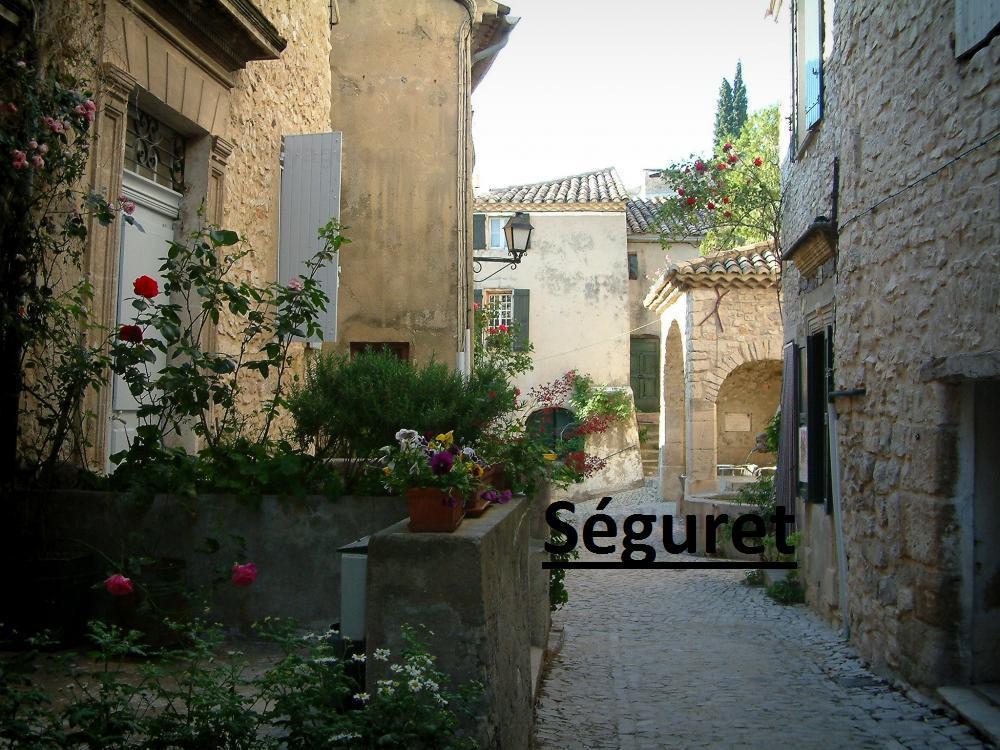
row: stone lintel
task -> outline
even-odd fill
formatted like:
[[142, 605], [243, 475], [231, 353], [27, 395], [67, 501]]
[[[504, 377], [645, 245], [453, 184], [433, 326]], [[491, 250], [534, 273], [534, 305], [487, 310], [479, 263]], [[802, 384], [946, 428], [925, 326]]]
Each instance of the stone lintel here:
[[933, 358], [922, 366], [920, 372], [920, 379], [925, 382], [935, 381], [956, 382], [967, 380], [995, 380], [1000, 379], [1000, 350], [991, 350], [987, 352], [956, 354]]

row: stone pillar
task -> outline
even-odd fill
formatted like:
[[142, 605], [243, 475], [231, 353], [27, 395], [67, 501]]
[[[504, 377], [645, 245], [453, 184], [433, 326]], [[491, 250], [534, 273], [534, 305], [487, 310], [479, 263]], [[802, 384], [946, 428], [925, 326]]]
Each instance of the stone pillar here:
[[454, 533], [409, 533], [406, 520], [372, 535], [369, 545], [366, 616], [367, 690], [372, 694], [377, 688], [377, 680], [388, 677], [387, 670], [371, 657], [375, 649], [388, 648], [397, 655], [402, 647], [401, 630], [404, 625], [427, 628], [419, 635], [454, 684], [478, 679], [486, 690], [476, 718], [466, 725], [483, 749], [529, 748], [532, 728], [532, 697], [530, 651], [532, 636], [533, 591], [529, 569], [529, 542], [532, 523], [529, 500], [521, 496], [502, 506], [495, 506], [480, 518], [466, 519]]
[[717, 439], [717, 426], [716, 403], [703, 398], [692, 398], [687, 401], [688, 418], [687, 423], [687, 454], [686, 458], [687, 470], [686, 494], [714, 491], [718, 488], [716, 473]]
[[[121, 195], [124, 161], [128, 98], [136, 85], [136, 79], [114, 64], [104, 63], [100, 70], [101, 86], [97, 97], [98, 113], [94, 128], [95, 139], [92, 146], [90, 190], [113, 202]], [[91, 217], [89, 222], [85, 269], [93, 284], [93, 319], [104, 326], [111, 327], [116, 318], [120, 236], [121, 222], [115, 221], [105, 227]], [[92, 443], [87, 458], [93, 468], [103, 471], [107, 453], [111, 398], [111, 386], [98, 393], [88, 392], [85, 407], [93, 416], [85, 429]]]

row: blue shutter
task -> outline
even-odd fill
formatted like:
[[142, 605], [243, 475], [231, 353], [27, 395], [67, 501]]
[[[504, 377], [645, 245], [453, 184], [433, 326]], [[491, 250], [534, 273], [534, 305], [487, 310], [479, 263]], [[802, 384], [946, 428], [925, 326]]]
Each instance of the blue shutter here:
[[[318, 239], [318, 230], [332, 219], [340, 218], [342, 132], [284, 136], [284, 165], [281, 184], [279, 257], [279, 282], [286, 284], [292, 277], [308, 273], [304, 263], [323, 247], [322, 241]], [[338, 277], [339, 262], [335, 261], [319, 271], [315, 277], [329, 298], [327, 308], [318, 321], [323, 331], [323, 341], [336, 341]]]
[[822, 0], [803, 0], [803, 16], [804, 40], [802, 62], [802, 73], [805, 91], [804, 107], [806, 127], [810, 128], [820, 121], [822, 114], [822, 63], [823, 41], [823, 17]]

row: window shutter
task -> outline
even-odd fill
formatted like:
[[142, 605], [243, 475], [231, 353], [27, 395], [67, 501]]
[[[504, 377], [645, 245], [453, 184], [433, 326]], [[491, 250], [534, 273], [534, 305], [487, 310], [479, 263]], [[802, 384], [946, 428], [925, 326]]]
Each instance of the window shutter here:
[[784, 366], [781, 397], [781, 418], [779, 428], [778, 464], [775, 480], [775, 493], [777, 505], [784, 507], [787, 511], [793, 512], [797, 492], [798, 462], [797, 452], [798, 444], [799, 409], [798, 398], [798, 375], [799, 355], [798, 348], [794, 342], [787, 342], [784, 348]]
[[483, 297], [483, 289], [474, 289], [474, 302], [482, 309]]
[[1000, 0], [955, 0], [955, 55], [960, 58], [970, 55], [990, 41], [1000, 30]]
[[517, 338], [514, 343], [514, 349], [518, 351], [526, 350], [530, 341], [529, 330], [529, 290], [525, 289], [514, 289], [512, 292], [512, 316], [514, 321], [518, 326]]
[[805, 91], [804, 109], [807, 129], [813, 127], [822, 118], [822, 61], [823, 39], [823, 19], [822, 0], [804, 0], [803, 21], [805, 38], [803, 60], [803, 72]]
[[[342, 132], [284, 136], [284, 162], [281, 185], [280, 208], [279, 282], [285, 284], [293, 277], [307, 274], [305, 262], [324, 246], [318, 238], [318, 229], [333, 219], [340, 218]], [[336, 341], [336, 331], [339, 262], [336, 260], [319, 270], [315, 277], [328, 297], [327, 310], [318, 317], [323, 341]]]
[[486, 249], [486, 218], [485, 214], [473, 214], [473, 250], [482, 250]]

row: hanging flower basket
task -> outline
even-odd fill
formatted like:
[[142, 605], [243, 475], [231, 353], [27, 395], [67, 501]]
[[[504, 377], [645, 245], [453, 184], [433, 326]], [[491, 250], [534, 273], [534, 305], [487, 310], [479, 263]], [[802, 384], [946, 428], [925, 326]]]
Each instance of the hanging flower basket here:
[[455, 489], [447, 490], [431, 487], [412, 487], [405, 490], [410, 519], [409, 528], [410, 532], [452, 532], [459, 526], [465, 514], [464, 503], [460, 494]]

